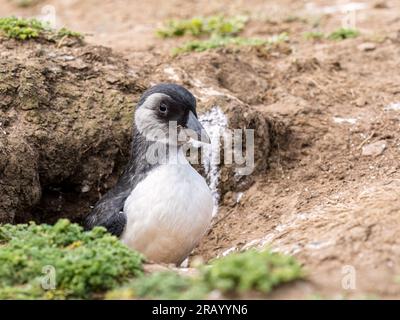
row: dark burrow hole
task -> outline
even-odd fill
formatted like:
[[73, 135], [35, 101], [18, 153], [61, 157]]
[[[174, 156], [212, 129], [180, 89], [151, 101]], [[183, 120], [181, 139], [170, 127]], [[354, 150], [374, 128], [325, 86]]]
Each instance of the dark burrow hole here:
[[82, 223], [84, 217], [88, 214], [98, 198], [95, 192], [91, 192], [83, 193], [79, 191], [79, 186], [68, 182], [64, 182], [58, 185], [51, 185], [47, 186], [42, 189], [42, 196], [40, 202], [30, 210], [30, 214], [24, 217], [24, 219], [16, 219], [16, 223], [26, 223], [30, 221], [34, 221], [37, 223], [44, 223], [53, 224], [62, 218], [67, 218], [73, 222]]
[[102, 175], [102, 172], [99, 172], [98, 182], [91, 186], [88, 192], [82, 192], [82, 182], [78, 182], [67, 179], [59, 183], [48, 184], [42, 187], [42, 195], [38, 204], [29, 209], [29, 214], [17, 215], [14, 222], [17, 223], [27, 223], [31, 221], [38, 223], [43, 223], [52, 224], [56, 223], [59, 219], [66, 218], [75, 223], [82, 224], [84, 219], [90, 212], [98, 200], [111, 188], [115, 185], [125, 166], [128, 160], [125, 152], [117, 156], [113, 170], [111, 174]]

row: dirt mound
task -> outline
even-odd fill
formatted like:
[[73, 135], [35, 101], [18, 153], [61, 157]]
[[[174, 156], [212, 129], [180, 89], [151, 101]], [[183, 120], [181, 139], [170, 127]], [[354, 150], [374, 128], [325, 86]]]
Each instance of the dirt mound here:
[[[212, 112], [220, 112], [226, 124], [212, 123], [214, 127], [221, 129], [254, 129], [254, 163], [247, 174], [237, 174], [247, 163], [224, 165], [224, 146], [221, 140], [220, 152], [221, 162], [214, 168], [200, 169], [218, 194], [230, 198], [237, 196], [234, 192], [246, 190], [253, 182], [256, 175], [267, 169], [274, 127], [269, 117], [249, 108], [247, 102], [258, 101], [259, 97], [252, 96], [246, 97], [246, 92], [264, 92], [268, 86], [261, 74], [256, 73], [247, 61], [239, 61], [234, 54], [225, 62], [223, 51], [201, 55], [186, 55], [172, 63], [168, 58], [161, 58], [160, 66], [152, 67], [138, 65], [134, 73], [121, 58], [106, 48], [75, 43], [59, 46], [49, 41], [32, 41], [25, 43], [2, 40], [1, 47], [5, 59], [0, 62], [1, 88], [1, 140], [3, 155], [0, 166], [3, 168], [0, 217], [2, 222], [21, 222], [33, 219], [40, 222], [52, 222], [61, 217], [66, 217], [78, 221], [90, 210], [90, 206], [115, 182], [126, 161], [129, 148], [132, 117], [135, 104], [143, 90], [152, 83], [165, 82], [177, 82], [186, 86], [198, 97], [199, 113], [205, 122], [214, 122]], [[246, 71], [248, 82], [240, 87], [239, 80]], [[244, 149], [242, 156], [246, 154], [246, 138], [244, 130], [242, 141]], [[191, 73], [192, 65], [205, 67]], [[249, 90], [253, 86], [258, 86], [256, 90]]]
[[[111, 53], [110, 49], [76, 43], [68, 46], [59, 46], [55, 43], [46, 41], [31, 41], [24, 43], [2, 39], [0, 46], [2, 57], [0, 61], [0, 98], [1, 104], [0, 115], [1, 131], [0, 138], [1, 160], [0, 222], [24, 221], [34, 218], [41, 221], [49, 219], [41, 215], [41, 208], [45, 207], [52, 220], [60, 214], [67, 215], [79, 215], [83, 214], [77, 206], [69, 208], [64, 206], [65, 198], [69, 196], [77, 197], [76, 205], [80, 203], [80, 198], [94, 197], [107, 186], [102, 184], [113, 172], [129, 148], [131, 122], [134, 103], [144, 88], [135, 74], [131, 73], [123, 59]], [[34, 207], [32, 217], [28, 212]]]

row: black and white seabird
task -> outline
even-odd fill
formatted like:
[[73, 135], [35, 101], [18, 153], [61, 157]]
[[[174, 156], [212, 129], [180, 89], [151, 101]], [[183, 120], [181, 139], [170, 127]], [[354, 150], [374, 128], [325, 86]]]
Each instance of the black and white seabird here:
[[[190, 137], [203, 141], [209, 139], [197, 118], [195, 97], [183, 87], [175, 84], [159, 84], [147, 90], [141, 98], [135, 111], [132, 148], [129, 162], [115, 187], [108, 191], [97, 203], [85, 222], [86, 227], [102, 226], [118, 237], [131, 248], [143, 253], [150, 260], [156, 262], [180, 264], [198, 243], [210, 225], [213, 207], [212, 194], [205, 180], [187, 161], [182, 147], [184, 143], [175, 141], [169, 131], [171, 124], [175, 122], [179, 133], [192, 131]], [[151, 149], [162, 150], [159, 146], [165, 146], [167, 151], [167, 161], [148, 161]]]

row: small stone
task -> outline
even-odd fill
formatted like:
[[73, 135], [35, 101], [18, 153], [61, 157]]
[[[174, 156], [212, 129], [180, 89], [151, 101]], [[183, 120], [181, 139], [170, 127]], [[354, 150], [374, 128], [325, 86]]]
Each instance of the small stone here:
[[106, 79], [107, 82], [111, 84], [115, 84], [120, 81], [119, 80], [119, 79], [112, 76], [108, 76]]
[[64, 55], [59, 57], [64, 61], [73, 61], [77, 59], [73, 56], [69, 55]]
[[360, 97], [356, 99], [355, 102], [356, 106], [358, 107], [362, 107], [366, 105], [367, 104], [367, 100], [365, 99], [366, 98]]
[[380, 140], [373, 143], [366, 145], [362, 147], [362, 155], [365, 156], [378, 156], [382, 154], [386, 148], [387, 146], [386, 141], [382, 140]]
[[358, 47], [359, 50], [362, 51], [372, 51], [376, 49], [376, 44], [371, 42], [367, 42], [360, 44]]
[[89, 67], [86, 63], [81, 60], [72, 60], [69, 65], [73, 68], [74, 68], [81, 71], [82, 70], [89, 68]]
[[82, 193], [86, 193], [90, 191], [91, 188], [89, 187], [91, 186], [85, 185], [83, 187], [82, 185], [81, 191]]

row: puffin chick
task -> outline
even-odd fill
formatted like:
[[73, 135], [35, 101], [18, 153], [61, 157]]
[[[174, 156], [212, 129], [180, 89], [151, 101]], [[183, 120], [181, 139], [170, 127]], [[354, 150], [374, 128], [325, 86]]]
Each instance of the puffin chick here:
[[[133, 126], [133, 135], [130, 159], [116, 185], [99, 200], [85, 221], [85, 228], [90, 229], [96, 226], [103, 226], [111, 233], [119, 237], [127, 246], [144, 254], [150, 261], [180, 265], [199, 242], [210, 225], [213, 207], [212, 194], [205, 180], [190, 164], [186, 159], [183, 148], [188, 138], [209, 143], [210, 139], [197, 118], [195, 97], [183, 87], [175, 84], [159, 84], [147, 90], [140, 99], [136, 108]], [[182, 140], [176, 138], [170, 128], [176, 125], [178, 137], [185, 136]]]

